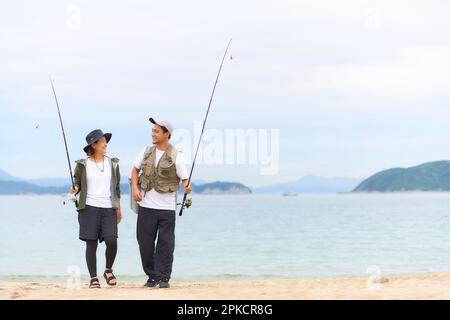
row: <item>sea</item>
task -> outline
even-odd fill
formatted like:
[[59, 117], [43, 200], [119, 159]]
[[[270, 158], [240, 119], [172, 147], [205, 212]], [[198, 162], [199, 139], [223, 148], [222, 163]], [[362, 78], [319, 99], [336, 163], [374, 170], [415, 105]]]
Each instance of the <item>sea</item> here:
[[[172, 279], [192, 281], [211, 281], [231, 279], [257, 279], [339, 277], [358, 277], [443, 272], [450, 272], [450, 193], [376, 193], [300, 194], [296, 196], [268, 195], [192, 195], [193, 205], [176, 219], [176, 242]], [[78, 239], [79, 227], [74, 203], [68, 201], [66, 195], [50, 196], [21, 195], [17, 196], [0, 196], [0, 280], [42, 281], [46, 279], [58, 279], [64, 282], [68, 277], [87, 276], [85, 260], [85, 243]], [[119, 225], [118, 252], [113, 272], [127, 281], [145, 282], [146, 278], [142, 268], [136, 236], [137, 215], [130, 209], [128, 196], [122, 196], [122, 221]], [[102, 242], [97, 251], [98, 273], [103, 274], [105, 246]]]

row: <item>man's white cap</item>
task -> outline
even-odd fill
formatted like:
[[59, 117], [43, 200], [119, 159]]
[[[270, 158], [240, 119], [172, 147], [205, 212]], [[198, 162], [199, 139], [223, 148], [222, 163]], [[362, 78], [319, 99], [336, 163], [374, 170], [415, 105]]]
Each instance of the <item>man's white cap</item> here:
[[168, 130], [170, 134], [172, 134], [174, 129], [171, 123], [167, 120], [161, 120], [157, 121], [150, 117], [149, 120], [151, 123], [156, 124], [162, 127], [164, 127]]

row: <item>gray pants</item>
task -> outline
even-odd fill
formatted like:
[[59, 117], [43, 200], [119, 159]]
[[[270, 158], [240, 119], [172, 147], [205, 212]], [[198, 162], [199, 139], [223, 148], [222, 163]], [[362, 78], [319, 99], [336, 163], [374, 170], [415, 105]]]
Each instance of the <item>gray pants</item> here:
[[[173, 256], [175, 244], [175, 210], [162, 210], [139, 207], [137, 223], [137, 236], [143, 269], [145, 273], [149, 278], [157, 280], [164, 279], [168, 281], [171, 277], [173, 260]], [[156, 248], [155, 241], [157, 237]]]

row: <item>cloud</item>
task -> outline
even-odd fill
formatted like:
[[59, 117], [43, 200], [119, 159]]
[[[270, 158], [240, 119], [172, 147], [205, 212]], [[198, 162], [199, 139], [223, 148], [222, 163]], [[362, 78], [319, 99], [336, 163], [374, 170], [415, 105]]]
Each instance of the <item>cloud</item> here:
[[[208, 1], [145, 2], [133, 1], [125, 6], [121, 1], [43, 1], [11, 2], [0, 10], [0, 123], [10, 137], [3, 136], [2, 147], [12, 154], [2, 165], [13, 173], [21, 172], [32, 154], [41, 154], [40, 144], [44, 141], [52, 151], [35, 160], [43, 169], [42, 174], [56, 175], [65, 165], [56, 111], [47, 75], [51, 72], [60, 102], [72, 154], [81, 154], [85, 134], [96, 126], [115, 132], [111, 151], [123, 158], [124, 167], [130, 166], [132, 157], [148, 140], [148, 116], [157, 114], [170, 119], [180, 128], [191, 128], [192, 121], [203, 118], [222, 53], [229, 37], [233, 37], [233, 61], [226, 60], [213, 103], [208, 128], [254, 128], [258, 129], [281, 128], [281, 173], [273, 181], [287, 179], [293, 173], [283, 167], [295, 166], [298, 176], [308, 173], [342, 176], [344, 162], [332, 162], [344, 149], [349, 158], [355, 159], [351, 169], [360, 174], [396, 161], [400, 155], [390, 150], [400, 150], [407, 139], [395, 139], [403, 128], [394, 123], [403, 122], [407, 113], [409, 122], [421, 124], [409, 130], [417, 138], [423, 131], [432, 132], [426, 139], [437, 141], [450, 133], [444, 130], [437, 132], [431, 130], [450, 120], [449, 104], [450, 44], [448, 38], [450, 23], [446, 16], [449, 4], [439, 1], [376, 1], [368, 0], [320, 1], [274, 0], [212, 2]], [[256, 168], [203, 168], [209, 180], [231, 177], [264, 182]], [[382, 160], [372, 154], [361, 163], [361, 150], [369, 152], [370, 147], [378, 152], [389, 151]], [[411, 161], [423, 158], [423, 153], [413, 148], [408, 156]], [[431, 144], [428, 155], [442, 155], [439, 145]], [[379, 134], [373, 145], [363, 149], [365, 140]], [[439, 120], [423, 117], [426, 112], [437, 113]], [[380, 118], [393, 120], [388, 127], [381, 125]], [[424, 141], [414, 139], [411, 144], [422, 148]], [[26, 150], [22, 147], [25, 135], [30, 140]], [[31, 134], [24, 135], [22, 127], [30, 128]], [[292, 146], [300, 152], [285, 152]], [[38, 121], [42, 126], [37, 130], [32, 129]], [[32, 167], [26, 174], [37, 174]]]
[[398, 97], [408, 99], [414, 99], [419, 96], [428, 95], [439, 95], [448, 93], [450, 86], [450, 46], [426, 46], [414, 48], [402, 48], [396, 52], [394, 60], [390, 63], [366, 65], [350, 65], [319, 68], [312, 78], [312, 87], [321, 92], [364, 95], [371, 96]]

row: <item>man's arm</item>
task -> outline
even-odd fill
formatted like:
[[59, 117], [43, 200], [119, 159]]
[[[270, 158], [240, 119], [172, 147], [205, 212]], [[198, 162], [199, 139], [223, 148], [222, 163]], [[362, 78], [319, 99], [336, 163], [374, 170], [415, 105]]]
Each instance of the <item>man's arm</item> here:
[[117, 173], [116, 190], [117, 194], [120, 200], [121, 195], [120, 184], [120, 180], [121, 178], [119, 165], [117, 165]]
[[185, 193], [188, 194], [191, 192], [190, 182], [188, 186], [189, 175], [186, 166], [184, 156], [182, 152], [179, 152], [176, 159], [176, 168], [177, 176], [181, 179], [183, 188]]
[[191, 192], [191, 188], [190, 183], [188, 185], [188, 179], [186, 179], [182, 180], [182, 182], [183, 188], [185, 193], [188, 194]]
[[138, 176], [139, 170], [135, 167], [133, 166], [131, 174], [131, 185], [133, 193], [133, 197], [135, 201], [142, 201], [142, 197], [138, 186]]
[[118, 197], [116, 205], [117, 209], [116, 211], [117, 217], [117, 223], [118, 225], [121, 221], [122, 217], [120, 205], [120, 195], [121, 197], [120, 190], [120, 170], [118, 165], [117, 167], [117, 179], [116, 190]]

